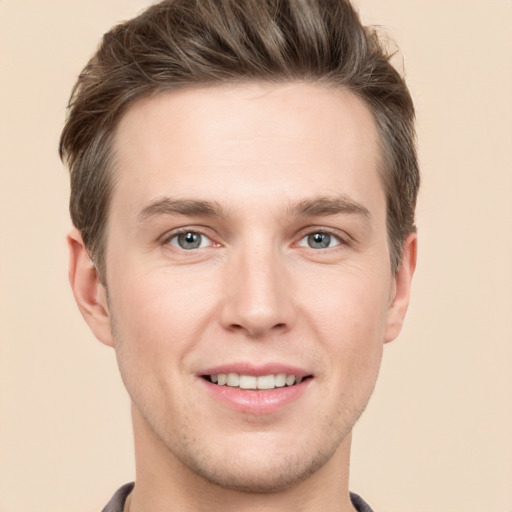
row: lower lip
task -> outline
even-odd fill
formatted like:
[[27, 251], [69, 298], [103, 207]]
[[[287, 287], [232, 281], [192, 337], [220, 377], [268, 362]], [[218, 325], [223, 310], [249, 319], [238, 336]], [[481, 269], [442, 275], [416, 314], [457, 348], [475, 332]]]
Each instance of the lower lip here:
[[234, 387], [222, 386], [212, 383], [202, 378], [200, 378], [208, 393], [215, 399], [231, 408], [243, 413], [259, 415], [271, 414], [279, 411], [301, 397], [309, 386], [312, 380], [311, 378], [305, 380], [299, 384], [291, 386], [276, 388], [269, 390], [246, 390]]

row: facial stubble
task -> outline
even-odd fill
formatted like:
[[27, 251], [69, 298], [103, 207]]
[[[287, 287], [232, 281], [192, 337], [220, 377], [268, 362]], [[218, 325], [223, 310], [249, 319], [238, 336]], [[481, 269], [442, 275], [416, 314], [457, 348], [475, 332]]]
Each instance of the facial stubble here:
[[[109, 312], [110, 324], [119, 368], [123, 382], [130, 396], [133, 406], [144, 422], [146, 432], [155, 437], [169, 458], [179, 461], [182, 471], [188, 472], [208, 483], [224, 489], [246, 493], [265, 494], [282, 492], [298, 486], [323, 468], [333, 457], [350, 434], [353, 427], [365, 409], [373, 391], [373, 385], [364, 400], [357, 400], [344, 396], [340, 397], [337, 413], [318, 422], [325, 427], [320, 436], [325, 441], [321, 443], [314, 439], [295, 447], [293, 452], [276, 456], [275, 452], [270, 450], [265, 464], [257, 463], [252, 465], [250, 458], [239, 453], [235, 458], [217, 454], [193, 434], [198, 423], [192, 414], [183, 411], [180, 418], [154, 410], [137, 387], [137, 372], [130, 369], [124, 362], [131, 359], [125, 355], [127, 351], [117, 319], [112, 299], [105, 287]], [[252, 429], [259, 419], [247, 417], [248, 423]], [[155, 396], [159, 389], [152, 391], [146, 389], [146, 396]], [[203, 423], [199, 428], [209, 428], [208, 423]], [[358, 407], [347, 406], [358, 402]], [[268, 430], [268, 423], [264, 428]]]

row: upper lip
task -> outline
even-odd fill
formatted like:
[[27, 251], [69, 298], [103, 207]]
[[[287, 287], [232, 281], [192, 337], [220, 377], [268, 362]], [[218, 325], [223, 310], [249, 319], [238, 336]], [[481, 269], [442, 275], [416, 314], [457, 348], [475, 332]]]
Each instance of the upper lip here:
[[248, 362], [239, 362], [235, 363], [227, 363], [218, 365], [201, 370], [198, 374], [202, 376], [207, 375], [215, 375], [233, 373], [241, 375], [260, 376], [281, 374], [292, 375], [303, 378], [312, 375], [312, 373], [300, 367], [274, 362], [256, 365]]

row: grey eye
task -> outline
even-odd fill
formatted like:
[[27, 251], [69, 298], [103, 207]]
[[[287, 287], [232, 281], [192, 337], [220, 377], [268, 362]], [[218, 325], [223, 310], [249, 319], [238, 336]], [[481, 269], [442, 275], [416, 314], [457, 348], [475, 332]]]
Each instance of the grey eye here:
[[209, 239], [203, 234], [190, 231], [192, 232], [186, 232], [175, 235], [169, 240], [170, 245], [177, 247], [184, 250], [192, 250], [205, 247], [211, 243]]
[[339, 239], [335, 236], [328, 233], [322, 232], [315, 232], [317, 233], [312, 233], [306, 236], [299, 242], [299, 246], [308, 247], [314, 249], [324, 249], [336, 246], [341, 243]]

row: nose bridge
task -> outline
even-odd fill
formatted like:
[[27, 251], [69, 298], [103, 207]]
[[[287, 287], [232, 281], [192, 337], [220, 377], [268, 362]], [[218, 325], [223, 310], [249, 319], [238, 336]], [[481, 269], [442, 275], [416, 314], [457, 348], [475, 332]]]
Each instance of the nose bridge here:
[[222, 314], [222, 320], [225, 327], [234, 330], [240, 330], [252, 337], [261, 337], [270, 331], [287, 330], [293, 321], [293, 309], [290, 294], [290, 288], [287, 284], [288, 279], [283, 257], [270, 241], [248, 241], [232, 254], [229, 269], [229, 282]]

